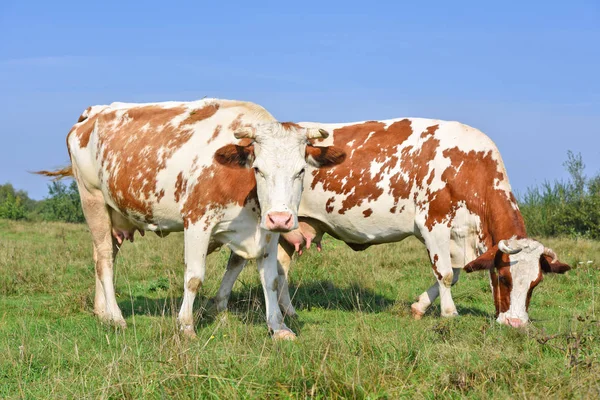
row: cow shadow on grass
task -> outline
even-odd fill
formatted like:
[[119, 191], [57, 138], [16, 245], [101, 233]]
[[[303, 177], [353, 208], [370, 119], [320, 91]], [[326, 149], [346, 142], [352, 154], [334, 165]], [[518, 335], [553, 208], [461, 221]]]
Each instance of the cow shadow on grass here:
[[363, 287], [360, 283], [356, 282], [352, 283], [348, 286], [340, 287], [330, 280], [310, 281], [298, 286], [294, 285], [290, 285], [290, 295], [292, 298], [292, 303], [297, 310], [305, 310], [309, 311], [314, 308], [329, 310], [354, 311], [369, 313], [377, 313], [386, 311], [397, 303], [395, 299], [387, 296], [376, 293], [371, 289]]
[[[479, 308], [467, 306], [461, 306], [457, 301], [455, 303], [459, 316], [468, 315], [476, 317], [481, 317], [485, 318], [494, 317], [493, 313], [491, 313], [482, 308]], [[441, 308], [438, 300], [434, 304], [429, 307], [425, 315], [428, 315], [438, 317], [441, 315]], [[408, 306], [409, 308], [412, 303], [409, 303]]]
[[[337, 286], [329, 280], [308, 282], [298, 286], [290, 285], [290, 292], [292, 303], [298, 311], [309, 311], [313, 308], [317, 309], [351, 311], [371, 313], [383, 312], [397, 303], [394, 299], [376, 293], [372, 290], [364, 287], [357, 283], [342, 287]], [[258, 324], [265, 324], [265, 307], [263, 290], [260, 284], [244, 284], [239, 288], [233, 291], [228, 303], [228, 313], [236, 316], [245, 323]], [[182, 296], [151, 297], [143, 296], [134, 296], [118, 302], [125, 318], [135, 315], [165, 316], [177, 316], [182, 302]], [[213, 299], [199, 293], [194, 306], [194, 315], [198, 328], [211, 324], [218, 315]], [[294, 319], [286, 318], [286, 323], [290, 322], [292, 327], [298, 329], [303, 325], [301, 319]]]
[[[405, 300], [398, 300], [375, 292], [356, 283], [341, 287], [329, 280], [323, 280], [304, 283], [298, 286], [290, 284], [290, 293], [293, 305], [300, 313], [314, 309], [337, 310], [352, 312], [375, 313], [385, 312], [393, 308], [393, 313], [402, 316], [410, 316], [410, 306], [413, 301]], [[235, 316], [245, 323], [260, 325], [265, 324], [265, 307], [263, 290], [260, 284], [243, 284], [241, 288], [233, 291], [228, 303], [228, 313]], [[166, 316], [177, 316], [182, 302], [182, 296], [169, 296], [161, 298], [154, 298], [142, 296], [137, 296], [120, 301], [119, 305], [125, 318], [135, 315]], [[218, 315], [213, 299], [199, 292], [194, 307], [194, 316], [196, 323], [196, 328], [200, 329], [214, 322]], [[458, 303], [457, 308], [460, 315], [471, 315], [481, 317], [490, 317], [489, 313], [479, 308], [460, 306]], [[292, 329], [299, 330], [303, 325], [301, 316], [299, 320], [286, 318], [286, 323], [291, 324]], [[440, 316], [439, 300], [428, 310], [427, 315]]]
[[[183, 299], [181, 296], [175, 296], [159, 297], [155, 298], [143, 296], [133, 296], [125, 300], [117, 302], [122, 311], [124, 318], [128, 318], [134, 315], [139, 316], [175, 317], [178, 315]], [[199, 294], [194, 303], [194, 320], [197, 321], [196, 326], [197, 329], [210, 324], [214, 321], [217, 315], [216, 309], [212, 308], [212, 300], [206, 296]]]
[[[124, 318], [128, 318], [134, 315], [139, 316], [150, 316], [168, 318], [174, 318], [178, 315], [183, 299], [181, 296], [171, 296], [159, 298], [154, 298], [143, 296], [133, 296], [126, 300], [117, 302], [122, 311]], [[197, 331], [213, 323], [219, 315], [213, 305], [212, 299], [202, 295], [198, 295], [194, 303], [194, 315], [195, 327]], [[245, 318], [245, 322], [253, 322], [251, 319]]]

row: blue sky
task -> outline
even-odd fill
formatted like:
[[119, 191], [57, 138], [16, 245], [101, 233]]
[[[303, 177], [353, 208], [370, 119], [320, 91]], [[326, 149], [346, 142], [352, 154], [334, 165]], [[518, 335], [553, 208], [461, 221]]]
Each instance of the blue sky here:
[[9, 182], [38, 199], [47, 195], [47, 181], [26, 171], [63, 166], [69, 161], [64, 138], [81, 112], [90, 105], [124, 101], [194, 100], [205, 96], [249, 100], [264, 106], [280, 120], [338, 122], [405, 117], [423, 117], [457, 120], [481, 129], [497, 143], [505, 162], [513, 188], [522, 193], [528, 186], [567, 177], [562, 165], [568, 150], [582, 153], [589, 176], [600, 171], [600, 1], [538, 2], [440, 2], [361, 1], [243, 2], [25, 1], [2, 0], [0, 10], [0, 183]]

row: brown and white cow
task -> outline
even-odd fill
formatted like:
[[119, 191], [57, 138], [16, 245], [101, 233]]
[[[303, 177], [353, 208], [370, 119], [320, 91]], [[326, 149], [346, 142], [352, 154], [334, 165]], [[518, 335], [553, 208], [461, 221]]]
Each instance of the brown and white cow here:
[[[178, 318], [184, 333], [194, 336], [192, 307], [196, 294], [205, 277], [205, 257], [223, 243], [239, 258], [256, 258], [265, 296], [268, 326], [276, 338], [294, 338], [294, 333], [286, 327], [277, 303], [277, 245], [280, 233], [297, 228], [297, 211], [300, 200], [305, 168], [309, 165], [317, 168], [344, 160], [343, 152], [311, 145], [309, 139], [327, 137], [327, 132], [317, 128], [305, 128], [278, 122], [263, 108], [251, 103], [225, 100], [205, 99], [200, 101], [145, 104], [114, 103], [108, 106], [93, 106], [84, 112], [67, 137], [73, 175], [77, 181], [84, 213], [93, 238], [96, 270], [96, 288], [94, 311], [102, 319], [121, 326], [126, 325], [116, 300], [113, 282], [113, 262], [123, 239], [133, 240], [134, 232], [153, 231], [162, 236], [174, 231], [184, 231], [185, 251], [185, 271], [183, 303]], [[44, 174], [63, 176], [72, 172], [67, 170]], [[232, 145], [234, 136], [243, 141]]]
[[[314, 242], [319, 246], [324, 232], [345, 242], [355, 250], [362, 250], [372, 245], [399, 241], [413, 234], [426, 245], [437, 283], [421, 294], [411, 308], [415, 318], [420, 318], [437, 296], [441, 297], [441, 315], [448, 317], [458, 314], [449, 289], [458, 279], [459, 271], [489, 270], [498, 322], [518, 327], [528, 321], [528, 306], [533, 289], [542, 279], [542, 271], [563, 273], [571, 267], [557, 261], [555, 253], [537, 241], [527, 238], [524, 223], [511, 189], [503, 162], [494, 143], [482, 132], [457, 122], [412, 118], [342, 124], [301, 123], [305, 127], [326, 129], [333, 134], [320, 143], [342, 148], [347, 154], [346, 161], [328, 170], [310, 169], [305, 177], [305, 188], [299, 210], [301, 228], [282, 235], [278, 257], [280, 265], [280, 305], [287, 314], [295, 314], [289, 296], [286, 277], [293, 252]], [[233, 254], [216, 299], [218, 309], [224, 309], [233, 284], [245, 262]]]

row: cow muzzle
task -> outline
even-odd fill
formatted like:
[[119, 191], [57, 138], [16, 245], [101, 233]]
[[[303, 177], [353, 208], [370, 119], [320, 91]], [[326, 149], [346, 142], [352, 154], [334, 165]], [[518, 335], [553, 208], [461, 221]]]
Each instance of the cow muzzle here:
[[281, 232], [288, 232], [296, 227], [295, 220], [293, 214], [289, 212], [284, 212], [275, 211], [267, 213], [265, 222], [265, 226], [268, 230], [272, 231]]
[[502, 315], [498, 317], [497, 322], [498, 322], [505, 325], [516, 328], [520, 328], [526, 326], [529, 322], [528, 318], [524, 319], [516, 317], [508, 317], [504, 315]]
[[505, 320], [507, 325], [512, 327], [519, 328], [525, 326], [529, 322], [525, 322], [518, 318], [509, 318]]

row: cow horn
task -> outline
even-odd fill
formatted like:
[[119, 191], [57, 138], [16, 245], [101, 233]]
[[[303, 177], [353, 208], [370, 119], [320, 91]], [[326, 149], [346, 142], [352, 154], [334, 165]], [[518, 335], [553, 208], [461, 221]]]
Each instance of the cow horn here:
[[308, 128], [306, 133], [307, 139], [323, 139], [328, 138], [329, 134], [326, 130], [318, 128]]
[[552, 249], [545, 247], [544, 246], [543, 255], [546, 255], [553, 258], [551, 262], [554, 263], [558, 260], [558, 258], [556, 254]]
[[240, 127], [235, 133], [234, 131], [234, 136], [238, 139], [248, 138], [249, 139], [254, 139], [256, 135], [255, 136], [255, 132], [254, 128], [250, 127]]
[[514, 254], [519, 253], [522, 249], [522, 247], [512, 248], [508, 243], [506, 240], [501, 240], [498, 244], [498, 249], [504, 253], [507, 254]]

